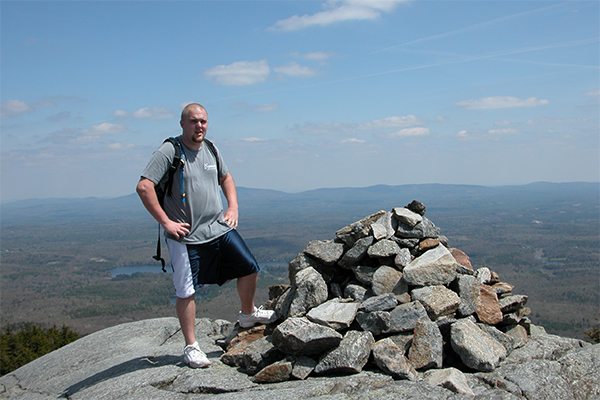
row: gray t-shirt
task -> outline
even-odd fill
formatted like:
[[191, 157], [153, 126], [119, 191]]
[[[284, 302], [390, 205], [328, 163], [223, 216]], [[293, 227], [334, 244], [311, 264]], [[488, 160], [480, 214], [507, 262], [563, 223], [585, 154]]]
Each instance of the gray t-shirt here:
[[[190, 234], [183, 238], [178, 239], [181, 243], [199, 244], [208, 242], [224, 234], [232, 229], [223, 220], [223, 206], [220, 189], [217, 179], [217, 164], [215, 158], [204, 142], [200, 150], [196, 151], [185, 146], [179, 136], [184, 164], [183, 171], [183, 185], [184, 191], [182, 192], [182, 177], [179, 167], [173, 176], [172, 196], [165, 196], [164, 203], [164, 209], [168, 217], [173, 221], [190, 223]], [[153, 154], [142, 175], [157, 185], [172, 163], [175, 153], [175, 149], [171, 143], [165, 142]], [[227, 176], [228, 170], [219, 151], [216, 152], [219, 158], [219, 177]], [[169, 238], [177, 241], [171, 234], [165, 234]], [[182, 201], [183, 197], [185, 191], [185, 201]]]

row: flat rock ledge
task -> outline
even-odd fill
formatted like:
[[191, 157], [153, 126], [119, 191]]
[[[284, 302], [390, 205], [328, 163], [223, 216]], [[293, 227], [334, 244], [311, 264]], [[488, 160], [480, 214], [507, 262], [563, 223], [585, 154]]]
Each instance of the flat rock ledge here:
[[326, 399], [330, 400], [399, 398], [404, 399], [529, 399], [600, 399], [600, 344], [594, 345], [578, 340], [547, 334], [543, 328], [533, 325], [529, 339], [525, 345], [515, 350], [492, 372], [465, 373], [452, 368], [447, 368], [416, 372], [415, 380], [396, 380], [369, 362], [361, 372], [353, 375], [330, 375], [288, 380], [280, 383], [260, 384], [253, 382], [247, 374], [220, 362], [223, 351], [215, 342], [225, 337], [232, 324], [221, 320], [196, 319], [196, 329], [198, 341], [213, 364], [208, 369], [192, 369], [184, 365], [181, 359], [183, 338], [176, 318], [160, 318], [118, 325], [89, 335], [42, 357], [0, 378], [0, 395], [1, 399], [142, 400], [162, 399], [189, 400], [210, 398], [244, 400]]

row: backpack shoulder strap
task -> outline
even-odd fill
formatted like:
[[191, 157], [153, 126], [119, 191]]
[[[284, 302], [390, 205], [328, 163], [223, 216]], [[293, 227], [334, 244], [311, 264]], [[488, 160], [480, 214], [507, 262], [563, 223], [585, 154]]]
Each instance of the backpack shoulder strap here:
[[217, 183], [219, 183], [219, 174], [220, 166], [219, 159], [216, 147], [214, 145], [210, 140], [206, 139], [204, 139], [204, 144], [205, 142], [209, 150], [213, 155], [215, 157], [217, 169]]
[[[164, 208], [164, 196], [171, 196], [172, 192], [172, 185], [175, 172], [179, 166], [183, 164], [181, 152], [181, 146], [178, 139], [171, 137], [166, 139], [163, 143], [168, 142], [172, 144], [175, 150], [174, 158], [166, 174], [167, 178], [164, 188], [157, 188], [157, 194], [160, 206]], [[165, 265], [165, 261], [161, 253], [160, 230], [160, 223], [158, 226], [158, 235], [156, 255], [151, 258], [161, 262], [163, 272], [166, 272]], [[161, 184], [164, 178], [164, 176], [161, 180]]]
[[175, 154], [171, 165], [168, 171], [168, 176], [165, 195], [170, 196], [172, 193], [172, 184], [174, 175], [176, 171], [180, 164], [182, 164], [181, 145], [178, 139], [173, 137], [165, 139], [164, 143], [168, 142], [173, 145], [175, 150]]

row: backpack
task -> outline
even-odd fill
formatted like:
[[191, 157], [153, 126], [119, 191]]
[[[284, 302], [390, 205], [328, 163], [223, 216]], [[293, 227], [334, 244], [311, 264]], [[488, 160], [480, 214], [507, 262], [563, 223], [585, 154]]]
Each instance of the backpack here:
[[[182, 182], [181, 186], [183, 191], [183, 170], [185, 163], [182, 158], [182, 152], [180, 140], [178, 138], [168, 137], [163, 143], [169, 142], [175, 147], [175, 153], [171, 165], [159, 182], [155, 187], [155, 191], [160, 205], [164, 210], [164, 200], [166, 196], [172, 196], [172, 186], [175, 173], [179, 168], [180, 172], [180, 178]], [[161, 255], [160, 230], [160, 223], [158, 226], [158, 237], [156, 255], [151, 258], [161, 262], [163, 272], [166, 272], [164, 259]], [[220, 168], [217, 151], [213, 143], [207, 139], [204, 139], [203, 144], [204, 142], [215, 158], [217, 167], [217, 184], [218, 182], [218, 172]], [[185, 192], [182, 192], [183, 203], [186, 201]]]

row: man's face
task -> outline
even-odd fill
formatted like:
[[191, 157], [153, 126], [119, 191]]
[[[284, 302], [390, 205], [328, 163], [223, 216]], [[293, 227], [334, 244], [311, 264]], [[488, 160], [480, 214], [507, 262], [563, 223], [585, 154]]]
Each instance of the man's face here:
[[206, 134], [208, 121], [207, 112], [202, 108], [198, 107], [194, 107], [189, 109], [187, 117], [180, 122], [183, 132], [183, 137], [186, 142], [200, 144], [204, 139]]

